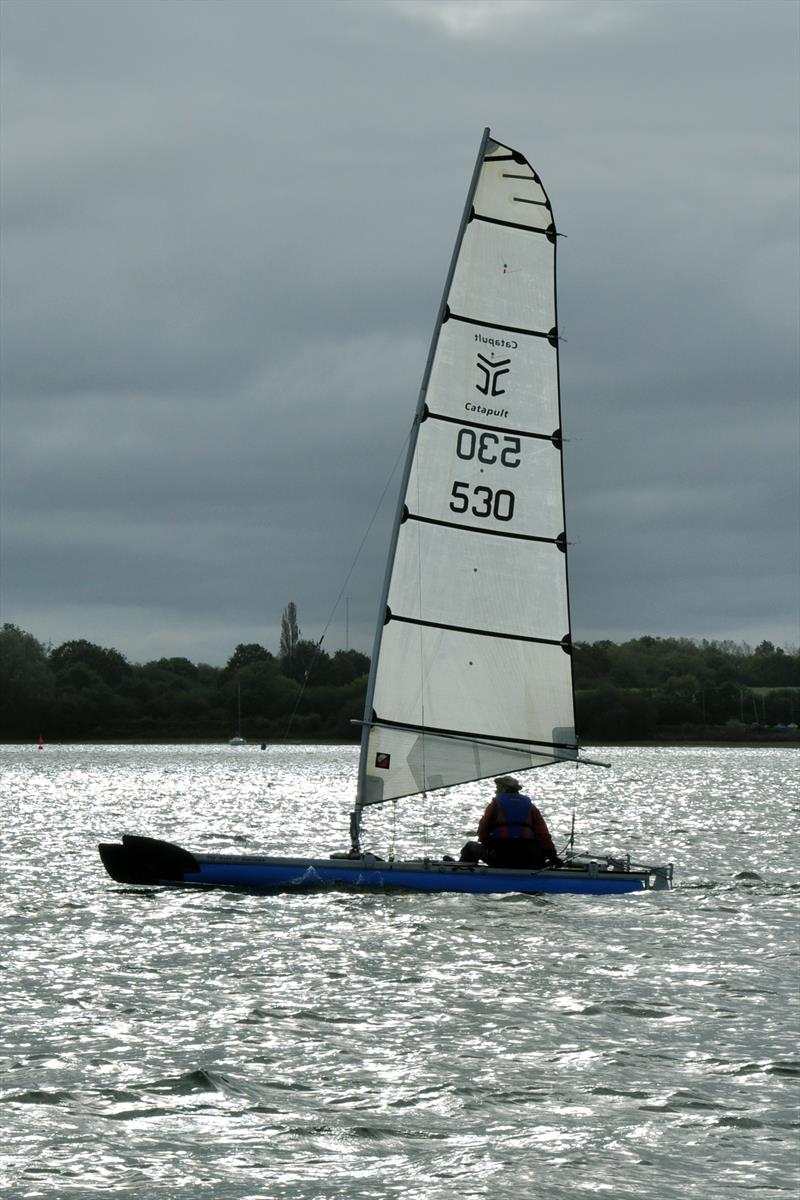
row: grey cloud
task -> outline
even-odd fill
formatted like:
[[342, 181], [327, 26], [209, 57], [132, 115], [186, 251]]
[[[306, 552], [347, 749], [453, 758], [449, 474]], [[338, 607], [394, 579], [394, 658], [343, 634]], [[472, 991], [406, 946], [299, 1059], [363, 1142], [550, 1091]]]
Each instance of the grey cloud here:
[[[3, 616], [44, 637], [91, 636], [139, 658], [175, 652], [222, 662], [237, 640], [273, 640], [284, 603], [296, 600], [304, 632], [320, 632], [406, 435], [478, 137], [484, 124], [528, 154], [546, 181], [561, 232], [559, 288], [572, 597], [577, 638], [642, 632], [800, 640], [797, 609], [797, 10], [781, 3], [446, 5], [322, 3], [5, 4], [3, 57]], [[352, 637], [369, 650], [391, 495], [348, 587]]]

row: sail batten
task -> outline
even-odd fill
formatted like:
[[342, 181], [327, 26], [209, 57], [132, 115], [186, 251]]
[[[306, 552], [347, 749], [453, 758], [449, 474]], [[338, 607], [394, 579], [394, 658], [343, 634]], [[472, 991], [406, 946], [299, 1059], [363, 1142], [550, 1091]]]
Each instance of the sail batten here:
[[514, 641], [527, 642], [549, 645], [564, 645], [564, 639], [543, 638], [514, 632], [504, 632], [497, 630], [474, 628], [415, 618], [392, 613], [388, 619], [414, 625], [431, 628], [435, 628], [468, 634], [476, 637], [497, 638], [502, 638]]
[[[576, 757], [563, 493], [555, 269], [556, 233], [550, 203], [538, 176], [522, 154], [491, 139], [486, 131], [470, 186], [428, 359], [395, 525], [368, 692], [357, 807]], [[497, 729], [496, 736], [467, 731]], [[370, 719], [374, 713], [389, 714], [391, 719]]]
[[[531, 226], [526, 224], [475, 213], [473, 219], [479, 221], [525, 231], [546, 236], [549, 240], [557, 235], [551, 225], [545, 228], [539, 226]], [[544, 202], [526, 200], [520, 197], [514, 197], [515, 202], [522, 203], [538, 204], [542, 207], [549, 208]]]
[[397, 729], [479, 744], [487, 747], [504, 748], [510, 745], [532, 747], [549, 750], [562, 750], [573, 751], [578, 748], [575, 742], [536, 741], [517, 738], [504, 737], [496, 734], [479, 733], [472, 730], [444, 729], [426, 725], [414, 725], [375, 716], [368, 724], [373, 729]]
[[521, 428], [510, 429], [504, 426], [493, 425], [483, 421], [478, 421], [426, 410], [424, 417], [425, 420], [429, 419], [436, 420], [498, 432], [511, 433], [520, 437], [527, 437], [555, 443], [559, 440], [560, 431], [556, 430], [551, 433], [541, 433]]
[[546, 331], [530, 328], [526, 328], [492, 322], [483, 318], [469, 316], [448, 311], [444, 320], [453, 320], [467, 324], [479, 326], [512, 334], [545, 339], [554, 344], [557, 339], [557, 332], [552, 328]]
[[526, 533], [514, 533], [510, 531], [493, 529], [481, 529], [474, 526], [466, 525], [456, 522], [443, 520], [409, 512], [405, 515], [404, 519], [461, 531], [482, 536], [493, 536], [532, 542], [537, 542], [558, 546], [561, 540], [560, 536], [556, 537], [543, 536]]

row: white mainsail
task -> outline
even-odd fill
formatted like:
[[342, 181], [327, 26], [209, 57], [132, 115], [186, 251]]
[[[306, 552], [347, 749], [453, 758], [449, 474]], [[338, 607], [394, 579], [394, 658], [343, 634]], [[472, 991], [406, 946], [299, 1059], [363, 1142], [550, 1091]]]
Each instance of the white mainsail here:
[[576, 757], [562, 471], [555, 274], [556, 234], [550, 203], [537, 175], [521, 154], [491, 139], [485, 130], [426, 368], [393, 539], [384, 594], [385, 621], [378, 626], [367, 698], [357, 808], [429, 790]]

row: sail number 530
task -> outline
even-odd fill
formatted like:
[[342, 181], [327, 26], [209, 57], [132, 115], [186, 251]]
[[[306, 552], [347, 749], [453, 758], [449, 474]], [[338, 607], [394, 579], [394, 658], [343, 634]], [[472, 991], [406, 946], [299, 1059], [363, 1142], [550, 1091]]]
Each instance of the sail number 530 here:
[[504, 489], [494, 490], [484, 485], [472, 486], [465, 482], [458, 482], [453, 483], [449, 507], [454, 513], [463, 514], [469, 510], [473, 516], [480, 518], [493, 518], [499, 521], [507, 522], [513, 519], [515, 498], [512, 492]]
[[482, 464], [493, 465], [499, 461], [504, 467], [515, 468], [520, 465], [521, 439], [515, 436], [501, 435], [487, 431], [479, 431], [465, 427], [459, 430], [457, 439], [456, 454], [463, 460], [471, 460], [475, 458]]

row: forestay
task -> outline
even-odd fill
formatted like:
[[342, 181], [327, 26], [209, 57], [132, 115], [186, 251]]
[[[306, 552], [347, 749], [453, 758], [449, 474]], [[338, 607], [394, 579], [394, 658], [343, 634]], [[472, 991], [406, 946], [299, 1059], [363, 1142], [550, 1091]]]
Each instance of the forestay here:
[[485, 131], [453, 257], [422, 388], [390, 554], [384, 596], [385, 622], [378, 626], [368, 693], [357, 808], [415, 793], [576, 757], [563, 493], [555, 273], [556, 233], [549, 201], [537, 175], [522, 155], [492, 140]]

